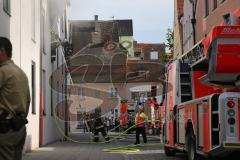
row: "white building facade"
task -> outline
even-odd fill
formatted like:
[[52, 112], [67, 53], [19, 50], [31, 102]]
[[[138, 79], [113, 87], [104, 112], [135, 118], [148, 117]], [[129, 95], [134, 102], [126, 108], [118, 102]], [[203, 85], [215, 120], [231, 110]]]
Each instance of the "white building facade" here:
[[[0, 35], [9, 38], [13, 45], [13, 61], [24, 70], [28, 77], [31, 96], [31, 102], [28, 116], [27, 135], [25, 146], [25, 151], [29, 151], [37, 148], [43, 145], [62, 139], [63, 135], [59, 131], [57, 126], [56, 126], [54, 114], [54, 108], [56, 104], [64, 99], [63, 94], [61, 97], [51, 89], [51, 73], [65, 62], [65, 59], [63, 49], [60, 44], [58, 47], [58, 51], [55, 60], [52, 60], [51, 45], [52, 47], [52, 31], [54, 27], [58, 33], [59, 31], [58, 37], [63, 40], [68, 42], [68, 13], [70, 5], [69, 0], [0, 0]], [[63, 8], [59, 12], [55, 13], [50, 10], [54, 8], [53, 7]], [[64, 77], [65, 73], [65, 69], [61, 71], [59, 77]], [[60, 122], [60, 126], [63, 126], [64, 122]], [[52, 21], [54, 16], [57, 21]], [[64, 88], [62, 84], [60, 90]]]
[[183, 51], [184, 53], [188, 51], [194, 44], [193, 29], [192, 22], [191, 22], [193, 18], [193, 3], [195, 3], [195, 1], [184, 0], [184, 6], [183, 8], [184, 12], [183, 16], [180, 21], [181, 21], [183, 28]]
[[9, 6], [11, 6], [7, 4], [6, 1], [1, 0], [0, 3], [0, 19], [1, 23], [0, 32], [0, 36], [8, 37], [9, 39], [10, 33], [10, 11], [11, 13]]

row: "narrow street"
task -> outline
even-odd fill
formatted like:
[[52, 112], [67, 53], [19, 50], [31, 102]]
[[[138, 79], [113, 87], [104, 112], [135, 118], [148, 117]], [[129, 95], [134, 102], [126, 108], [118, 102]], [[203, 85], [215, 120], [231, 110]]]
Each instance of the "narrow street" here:
[[186, 160], [240, 160], [240, 18], [240, 0], [144, 0], [134, 1], [124, 0], [118, 1], [108, 0], [0, 0], [0, 160]]
[[[121, 137], [120, 138], [118, 133], [109, 133], [110, 139], [118, 139], [113, 141], [108, 144], [94, 144], [90, 141], [92, 138], [92, 134], [88, 133], [83, 133], [76, 130], [70, 137], [71, 141], [59, 141], [48, 145], [38, 149], [30, 153], [26, 153], [23, 158], [23, 160], [46, 160], [44, 159], [51, 160], [186, 160], [186, 155], [182, 153], [177, 153], [176, 156], [171, 157], [165, 156], [163, 148], [159, 142], [160, 140], [158, 136], [148, 136], [148, 142], [146, 146], [142, 145], [144, 146], [133, 147], [135, 140], [135, 134], [127, 134]], [[218, 158], [218, 160], [229, 160], [230, 157], [233, 160], [239, 160], [238, 154], [234, 156], [225, 158]], [[117, 152], [105, 152], [104, 149], [112, 149], [116, 148]], [[127, 152], [127, 148], [135, 149], [139, 149], [139, 151]], [[203, 158], [199, 160], [213, 160], [211, 159]]]
[[[159, 146], [134, 147], [141, 151], [134, 153], [121, 152], [119, 153], [110, 153], [102, 151], [108, 148], [114, 147], [112, 148], [124, 147], [129, 145], [133, 145], [135, 141], [135, 134], [130, 134], [126, 135], [120, 140], [115, 141], [108, 144], [82, 144], [80, 143], [85, 142], [90, 139], [91, 139], [91, 135], [82, 133], [75, 133], [71, 135], [72, 139], [79, 142], [69, 142], [71, 141], [63, 142], [57, 142], [46, 146], [35, 151], [31, 153], [27, 153], [22, 160], [42, 160], [46, 159], [51, 160], [155, 160], [159, 159], [168, 160], [181, 160], [185, 159], [184, 155], [180, 154], [175, 157], [166, 157], [164, 154], [163, 148]], [[148, 145], [153, 144], [159, 143], [159, 138], [156, 136], [148, 136]], [[112, 138], [116, 136], [114, 133], [115, 136], [109, 136]]]

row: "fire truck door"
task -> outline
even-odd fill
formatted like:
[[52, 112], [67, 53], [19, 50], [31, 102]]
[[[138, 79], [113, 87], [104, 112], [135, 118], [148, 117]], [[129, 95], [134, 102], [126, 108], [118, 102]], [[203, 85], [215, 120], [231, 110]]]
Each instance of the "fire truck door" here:
[[179, 109], [178, 112], [177, 117], [178, 115], [177, 122], [177, 135], [178, 133], [177, 139], [178, 143], [183, 144], [185, 143], [185, 127], [184, 114], [185, 112], [183, 108], [181, 109]]
[[204, 146], [203, 139], [203, 122], [204, 112], [204, 108], [203, 104], [198, 104], [197, 107], [197, 144], [199, 147], [203, 147]]

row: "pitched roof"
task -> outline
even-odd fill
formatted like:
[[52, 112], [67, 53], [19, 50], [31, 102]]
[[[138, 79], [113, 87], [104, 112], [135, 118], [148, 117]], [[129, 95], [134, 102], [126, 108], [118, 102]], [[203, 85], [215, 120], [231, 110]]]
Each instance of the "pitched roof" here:
[[85, 47], [87, 44], [94, 43], [105, 43], [109, 41], [119, 42], [119, 36], [131, 36], [133, 35], [133, 31], [132, 20], [118, 20], [108, 21], [82, 20], [75, 20], [71, 21], [72, 32], [72, 36], [73, 52], [74, 54]]

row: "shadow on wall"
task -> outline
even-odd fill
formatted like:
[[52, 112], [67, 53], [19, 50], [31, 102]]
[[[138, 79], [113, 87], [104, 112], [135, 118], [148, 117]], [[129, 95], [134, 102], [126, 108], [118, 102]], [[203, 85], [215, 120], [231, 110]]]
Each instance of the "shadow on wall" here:
[[1, 21], [0, 26], [0, 36], [8, 38], [10, 38], [10, 7], [1, 0], [0, 1], [0, 23]]
[[32, 141], [32, 137], [33, 136], [29, 135], [26, 137], [25, 144], [23, 152], [26, 153], [31, 152]]

